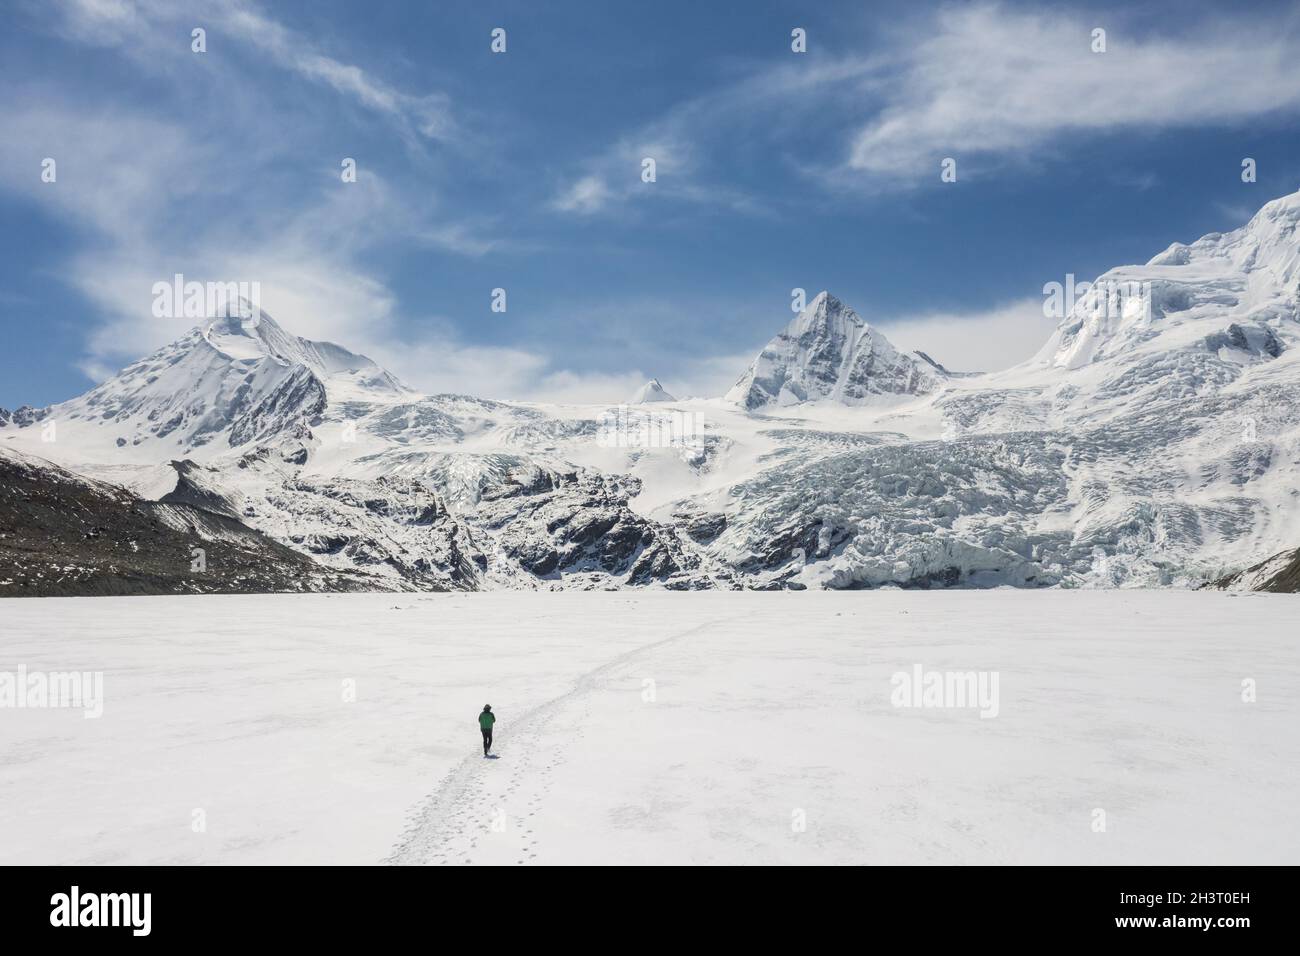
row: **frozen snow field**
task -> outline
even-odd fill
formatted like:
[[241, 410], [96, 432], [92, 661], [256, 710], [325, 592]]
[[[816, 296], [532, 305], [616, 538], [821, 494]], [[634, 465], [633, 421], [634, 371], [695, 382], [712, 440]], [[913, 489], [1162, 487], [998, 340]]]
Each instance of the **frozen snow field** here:
[[[0, 863], [444, 863], [449, 864], [704, 863], [1300, 863], [1300, 646], [1296, 597], [1167, 591], [998, 591], [816, 593], [516, 593], [34, 599], [0, 600], [0, 672], [103, 671], [103, 714], [97, 720], [74, 708], [0, 708]], [[892, 676], [970, 671], [997, 682], [996, 716], [982, 717], [980, 707], [899, 707]], [[498, 713], [495, 760], [484, 760], [475, 716], [486, 702]], [[1257, 700], [1243, 701], [1243, 681], [1253, 681]]]

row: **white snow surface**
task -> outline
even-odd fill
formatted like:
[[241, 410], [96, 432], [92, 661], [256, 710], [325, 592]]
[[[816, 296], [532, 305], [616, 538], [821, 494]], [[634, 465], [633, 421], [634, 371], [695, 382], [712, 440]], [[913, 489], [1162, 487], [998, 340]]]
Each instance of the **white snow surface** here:
[[[1294, 795], [1300, 791], [1300, 652], [1294, 639], [1294, 600], [1286, 596], [1158, 591], [999, 591], [737, 594], [640, 592], [35, 599], [0, 599], [0, 670], [103, 671], [105, 702], [99, 720], [70, 709], [0, 709], [0, 864], [560, 864], [795, 863], [1297, 864], [1300, 855]], [[891, 676], [916, 667], [999, 674], [999, 714], [983, 720], [974, 709], [912, 709], [893, 706]], [[497, 712], [496, 761], [482, 758], [476, 716], [486, 702]], [[1242, 702], [1242, 680], [1257, 681], [1258, 701]], [[344, 702], [344, 681], [355, 681], [356, 701]], [[1093, 831], [1096, 810], [1105, 812], [1105, 832]]]

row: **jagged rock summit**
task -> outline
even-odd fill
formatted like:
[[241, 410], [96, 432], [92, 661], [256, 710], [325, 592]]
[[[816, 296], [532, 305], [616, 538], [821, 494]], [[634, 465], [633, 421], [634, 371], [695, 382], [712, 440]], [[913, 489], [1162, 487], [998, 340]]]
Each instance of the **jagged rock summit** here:
[[840, 300], [823, 290], [783, 330], [766, 345], [725, 397], [751, 411], [766, 406], [787, 406], [810, 401], [831, 401], [846, 405], [860, 405], [874, 395], [922, 395], [936, 390], [943, 375], [936, 365], [921, 362], [901, 352]]

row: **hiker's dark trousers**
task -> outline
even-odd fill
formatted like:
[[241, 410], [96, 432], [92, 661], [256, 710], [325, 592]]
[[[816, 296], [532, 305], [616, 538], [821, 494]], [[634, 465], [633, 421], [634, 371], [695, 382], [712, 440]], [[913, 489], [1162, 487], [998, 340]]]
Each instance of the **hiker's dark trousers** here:
[[491, 747], [493, 739], [493, 733], [491, 728], [483, 728], [482, 731], [484, 750], [485, 755], [487, 755]]

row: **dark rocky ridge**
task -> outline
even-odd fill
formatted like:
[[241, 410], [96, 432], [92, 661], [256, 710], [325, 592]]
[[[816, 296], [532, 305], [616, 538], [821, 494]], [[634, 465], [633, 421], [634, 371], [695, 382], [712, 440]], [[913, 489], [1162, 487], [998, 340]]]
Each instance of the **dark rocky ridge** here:
[[[382, 587], [361, 573], [329, 570], [230, 517], [190, 505], [146, 501], [117, 486], [91, 481], [36, 458], [0, 453], [0, 596], [60, 596], [349, 591]], [[192, 570], [196, 548], [202, 550], [205, 570]]]
[[1275, 593], [1300, 593], [1300, 548], [1290, 552], [1283, 552], [1240, 572], [1226, 576], [1207, 585], [1211, 589], [1231, 590], [1237, 589], [1243, 580], [1255, 578], [1268, 566], [1276, 564], [1276, 569], [1258, 580], [1254, 580], [1248, 590]]

